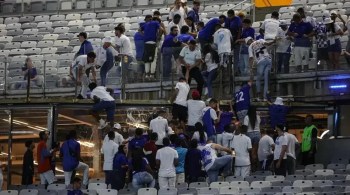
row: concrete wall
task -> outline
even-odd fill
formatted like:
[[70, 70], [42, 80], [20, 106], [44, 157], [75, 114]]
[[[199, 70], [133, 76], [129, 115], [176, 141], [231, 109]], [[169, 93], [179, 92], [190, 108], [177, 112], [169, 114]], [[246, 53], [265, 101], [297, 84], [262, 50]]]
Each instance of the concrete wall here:
[[316, 163], [328, 164], [332, 162], [332, 160], [337, 158], [350, 159], [350, 138], [346, 139], [342, 139], [336, 139], [322, 140], [318, 142], [318, 151], [316, 155]]

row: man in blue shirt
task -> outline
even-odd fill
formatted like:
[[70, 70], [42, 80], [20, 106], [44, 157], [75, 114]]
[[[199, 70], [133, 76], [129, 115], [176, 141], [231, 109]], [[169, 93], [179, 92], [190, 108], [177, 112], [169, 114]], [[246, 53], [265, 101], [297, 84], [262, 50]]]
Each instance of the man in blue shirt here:
[[171, 29], [170, 34], [166, 35], [164, 39], [163, 44], [161, 49], [163, 62], [163, 71], [162, 69], [163, 78], [165, 79], [170, 77], [171, 70], [172, 68], [172, 57], [174, 57], [175, 61], [179, 56], [179, 52], [176, 52], [177, 48], [181, 48], [181, 42], [175, 43], [175, 40], [179, 30], [177, 26], [172, 26]]
[[218, 24], [224, 24], [226, 19], [226, 16], [224, 15], [222, 15], [218, 18], [213, 18], [207, 22], [207, 23], [198, 33], [198, 39], [201, 46], [202, 51], [203, 50], [205, 45], [207, 44], [211, 44], [211, 41], [212, 43], [214, 33], [215, 33], [217, 23]]
[[[141, 28], [142, 33], [143, 31], [144, 37], [144, 43], [145, 41], [143, 60], [145, 64], [145, 69], [146, 79], [150, 78], [154, 78], [155, 74], [156, 66], [156, 64], [152, 62], [155, 60], [155, 57], [157, 45], [157, 39], [158, 33], [163, 32], [163, 30], [160, 25], [159, 18], [153, 17], [153, 19], [151, 15], [147, 15], [145, 21], [148, 21]], [[152, 20], [148, 22], [149, 18], [152, 18]]]
[[237, 92], [236, 91], [234, 99], [235, 105], [235, 109], [238, 120], [242, 123], [243, 123], [244, 119], [248, 112], [248, 108], [250, 107], [250, 91], [252, 84], [252, 80], [247, 83], [248, 84], [243, 85], [241, 89]]
[[83, 55], [85, 55], [89, 53], [89, 52], [93, 52], [94, 51], [92, 46], [91, 42], [87, 40], [87, 34], [86, 32], [82, 32], [76, 37], [78, 37], [80, 42], [81, 42], [81, 45], [79, 50], [76, 55], [78, 56]]
[[131, 157], [133, 152], [136, 150], [144, 147], [147, 141], [143, 136], [143, 129], [139, 128], [138, 127], [135, 131], [135, 137], [129, 141], [128, 146], [128, 157]]
[[239, 61], [239, 68], [241, 75], [245, 76], [248, 74], [249, 62], [248, 46], [245, 43], [245, 38], [249, 37], [253, 37], [255, 36], [255, 32], [254, 28], [251, 27], [251, 20], [249, 19], [244, 19], [242, 24], [243, 28], [242, 29], [242, 33], [240, 39], [237, 39], [236, 42], [241, 44], [241, 47]]
[[219, 123], [220, 121], [221, 114], [220, 110], [218, 110], [219, 114], [219, 117], [216, 113], [216, 111], [219, 107], [218, 106], [218, 101], [214, 98], [209, 101], [209, 106], [203, 109], [202, 116], [203, 125], [205, 129], [207, 134], [208, 140], [211, 140], [216, 143], [216, 133], [215, 124]]
[[200, 2], [198, 0], [194, 0], [193, 2], [193, 6], [191, 10], [188, 11], [187, 16], [193, 18], [194, 23], [196, 24], [200, 21], [199, 16]]
[[290, 26], [288, 30], [287, 35], [293, 38], [294, 38], [294, 54], [296, 69], [297, 72], [300, 72], [304, 70], [308, 69], [309, 59], [309, 52], [311, 45], [312, 47], [311, 39], [314, 34], [312, 25], [308, 22], [304, 22], [300, 14], [294, 14], [292, 19], [293, 23]]
[[232, 42], [231, 47], [232, 45], [232, 50], [234, 53], [234, 65], [235, 73], [239, 72], [238, 71], [239, 56], [240, 50], [240, 45], [235, 42], [237, 41], [235, 40], [240, 39], [242, 26], [242, 22], [240, 18], [237, 16], [235, 16], [235, 14], [234, 10], [230, 9], [227, 13], [227, 17], [225, 21], [225, 28], [229, 29], [231, 31], [232, 37]]
[[[145, 44], [144, 39], [144, 35], [141, 33], [143, 32], [136, 32], [134, 36], [134, 41], [136, 52], [136, 58], [138, 65], [137, 72], [139, 75], [135, 78], [143, 78], [143, 75], [145, 66], [143, 61], [144, 49]], [[143, 22], [138, 25], [140, 25], [140, 29], [145, 23]]]
[[189, 41], [194, 40], [193, 36], [189, 34], [189, 27], [187, 26], [182, 26], [180, 31], [180, 35], [177, 36], [177, 41], [181, 42], [182, 43], [187, 44]]
[[81, 159], [81, 153], [80, 144], [77, 140], [77, 133], [74, 129], [69, 132], [68, 138], [62, 145], [60, 151], [60, 156], [63, 157], [63, 162], [62, 160], [66, 187], [67, 185], [68, 187], [71, 182], [71, 177], [74, 170], [82, 170], [83, 172], [83, 185], [87, 186], [88, 185], [88, 181], [89, 167], [88, 165], [80, 161]]
[[271, 128], [275, 128], [277, 126], [275, 125], [281, 124], [285, 126], [287, 125], [286, 118], [289, 111], [289, 107], [284, 105], [283, 100], [283, 98], [279, 97], [277, 97], [274, 103], [272, 103], [268, 101], [269, 107], [269, 111]]

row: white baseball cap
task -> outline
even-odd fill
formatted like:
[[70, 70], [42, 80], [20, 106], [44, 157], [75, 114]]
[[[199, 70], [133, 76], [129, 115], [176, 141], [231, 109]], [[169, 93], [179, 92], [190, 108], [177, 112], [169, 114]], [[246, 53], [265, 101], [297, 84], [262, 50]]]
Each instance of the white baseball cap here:
[[120, 130], [121, 129], [121, 125], [119, 123], [115, 123], [114, 126], [115, 129], [119, 129]]
[[253, 38], [252, 37], [248, 37], [246, 39], [245, 37], [245, 42], [247, 45], [249, 40], [253, 40]]
[[181, 3], [187, 3], [187, 0], [181, 0]]
[[110, 37], [105, 37], [102, 41], [103, 45], [105, 43], [112, 43], [112, 38]]
[[279, 97], [277, 97], [274, 103], [276, 105], [284, 105], [283, 102], [283, 98]]
[[323, 24], [329, 24], [334, 22], [330, 19], [332, 18], [325, 18], [323, 22]]

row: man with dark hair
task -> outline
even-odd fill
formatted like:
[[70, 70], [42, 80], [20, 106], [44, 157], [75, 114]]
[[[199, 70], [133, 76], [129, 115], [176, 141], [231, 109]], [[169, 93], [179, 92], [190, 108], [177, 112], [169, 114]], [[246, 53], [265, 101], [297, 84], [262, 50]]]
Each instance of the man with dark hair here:
[[[209, 101], [209, 106], [208, 106], [202, 110], [202, 115], [203, 125], [206, 131], [208, 138], [208, 140], [213, 140], [211, 141], [216, 142], [216, 134], [215, 125], [219, 123], [220, 121], [221, 116], [221, 112], [219, 108], [218, 101], [214, 98]], [[217, 110], [219, 114], [219, 117], [216, 112]]]
[[271, 40], [270, 41], [275, 39], [278, 34], [279, 24], [280, 26], [279, 18], [279, 14], [277, 11], [273, 11], [271, 15], [271, 19], [265, 19], [265, 20], [262, 24], [260, 28], [260, 32], [264, 34], [264, 39], [267, 41]]
[[191, 137], [195, 130], [195, 124], [198, 122], [202, 122], [202, 110], [206, 107], [205, 102], [201, 100], [201, 96], [198, 90], [193, 90], [191, 95], [192, 97], [192, 99], [188, 100], [187, 102], [188, 114], [188, 118], [187, 129], [189, 132]]
[[166, 112], [163, 110], [159, 110], [158, 113], [158, 117], [152, 120], [151, 119], [150, 126], [150, 130], [153, 132], [157, 133], [158, 141], [156, 141], [156, 144], [158, 148], [161, 148], [162, 146], [162, 141], [164, 137], [168, 137], [168, 122], [166, 118]]
[[318, 132], [317, 128], [313, 123], [313, 119], [315, 118], [311, 115], [307, 115], [305, 119], [305, 122], [306, 126], [304, 129], [302, 136], [302, 145], [301, 149], [302, 153], [302, 163], [304, 166], [315, 163], [315, 154], [317, 151], [317, 136]]
[[141, 128], [136, 128], [135, 133], [135, 137], [130, 140], [128, 144], [128, 157], [131, 157], [134, 150], [141, 149], [144, 147], [147, 141], [143, 136], [143, 129]]
[[229, 61], [229, 56], [231, 53], [231, 49], [232, 35], [229, 29], [225, 28], [222, 27], [221, 24], [216, 24], [215, 28], [215, 32], [213, 35], [213, 42], [217, 49], [218, 55], [219, 53], [220, 62], [220, 66], [222, 66], [226, 68]]
[[200, 67], [202, 61], [202, 57], [201, 52], [197, 46], [197, 42], [194, 40], [192, 40], [188, 42], [188, 46], [183, 47], [183, 48], [180, 53], [179, 61], [181, 64], [182, 72], [184, 76], [185, 75], [188, 68], [189, 70], [188, 82], [189, 86], [191, 83], [191, 79], [194, 78], [197, 83], [197, 89], [200, 93], [201, 96], [204, 83], [204, 80], [199, 67]]
[[132, 67], [131, 69], [130, 65], [133, 60], [133, 54], [131, 44], [129, 37], [128, 37], [124, 35], [125, 29], [125, 28], [121, 26], [118, 26], [114, 28], [115, 32], [115, 47], [116, 51], [120, 54], [118, 56], [122, 66], [122, 79], [124, 83], [128, 81], [128, 79], [133, 78], [132, 74], [133, 72]]
[[76, 58], [72, 64], [70, 71], [71, 76], [76, 80], [77, 85], [81, 86], [81, 88], [79, 94], [77, 98], [80, 99], [85, 99], [87, 98], [87, 94], [88, 86], [90, 82], [89, 76], [90, 70], [92, 74], [92, 81], [96, 83], [97, 79], [96, 78], [96, 73], [94, 64], [96, 56], [95, 52], [90, 52], [86, 55], [81, 55]]
[[236, 74], [238, 72], [239, 56], [240, 49], [240, 45], [235, 42], [237, 41], [235, 40], [240, 39], [242, 27], [242, 23], [240, 18], [237, 16], [235, 14], [234, 10], [231, 9], [227, 11], [227, 17], [225, 20], [225, 28], [229, 29], [231, 31], [232, 37], [231, 47], [234, 53], [234, 70]]
[[[153, 63], [155, 59], [157, 50], [157, 40], [158, 34], [163, 32], [164, 31], [162, 27], [160, 25], [160, 21], [159, 23], [158, 18], [152, 18], [152, 20], [147, 22], [141, 27], [141, 31], [143, 32], [144, 36], [144, 40], [145, 44], [144, 49], [143, 61], [145, 64], [145, 74], [146, 74], [145, 78], [148, 79], [154, 79], [155, 77], [156, 63]], [[149, 15], [145, 17], [153, 17]]]
[[186, 45], [189, 41], [194, 40], [193, 36], [189, 34], [189, 27], [187, 26], [182, 26], [180, 32], [180, 33], [177, 37], [177, 41], [181, 42], [182, 44]]
[[38, 174], [39, 172], [41, 183], [42, 184], [48, 184], [48, 185], [53, 183], [56, 182], [56, 178], [51, 169], [50, 158], [51, 157], [53, 152], [54, 152], [54, 149], [49, 151], [46, 146], [48, 138], [48, 133], [45, 131], [41, 131], [39, 134], [40, 142], [38, 143], [37, 150]]
[[84, 195], [82, 191], [81, 190], [81, 179], [77, 177], [76, 176], [73, 180], [72, 190], [68, 190], [68, 195]]
[[216, 29], [215, 28], [217, 24], [224, 24], [226, 19], [226, 16], [224, 15], [222, 15], [218, 18], [213, 18], [207, 22], [205, 26], [198, 32], [198, 38], [200, 45], [203, 51], [204, 46], [211, 43], [213, 39], [212, 37], [214, 34]]
[[92, 46], [91, 42], [87, 40], [87, 33], [85, 32], [80, 32], [78, 36], [76, 37], [78, 37], [80, 42], [81, 42], [81, 45], [79, 50], [76, 55], [78, 56], [83, 55], [85, 55], [89, 53], [94, 51]]
[[200, 2], [199, 0], [194, 0], [192, 4], [193, 5], [192, 9], [188, 9], [187, 16], [193, 18], [194, 23], [196, 24], [198, 23], [200, 19], [199, 18]]
[[83, 185], [86, 186], [88, 185], [89, 167], [88, 165], [82, 162], [81, 155], [81, 149], [80, 144], [77, 140], [77, 134], [76, 130], [71, 130], [69, 133], [68, 138], [62, 145], [61, 149], [60, 150], [60, 155], [63, 159], [62, 163], [63, 165], [64, 174], [65, 180], [65, 185], [68, 186], [71, 184], [71, 179], [73, 171], [80, 170], [84, 171], [83, 172]]
[[115, 177], [113, 170], [113, 160], [115, 155], [118, 151], [118, 147], [120, 147], [114, 142], [115, 136], [115, 135], [114, 131], [109, 131], [108, 134], [108, 138], [109, 138], [107, 142], [103, 142], [102, 151], [102, 152], [104, 156], [103, 170], [105, 173], [105, 182], [107, 185], [107, 186], [111, 184], [116, 180]]
[[178, 153], [173, 148], [169, 147], [170, 143], [170, 142], [169, 138], [163, 138], [162, 142], [163, 146], [163, 148], [159, 149], [156, 154], [156, 163], [158, 168], [159, 166], [159, 173], [158, 171], [159, 179], [159, 187], [162, 188], [175, 188], [176, 172], [175, 168], [178, 164]]
[[235, 41], [241, 44], [241, 48], [239, 60], [239, 68], [241, 75], [246, 76], [248, 75], [249, 65], [249, 60], [248, 47], [245, 43], [245, 38], [249, 37], [253, 37], [255, 36], [255, 32], [254, 28], [251, 27], [252, 24], [250, 19], [244, 19], [242, 23], [242, 31], [241, 38]]
[[29, 185], [33, 184], [34, 168], [34, 163], [33, 150], [35, 147], [33, 140], [29, 140], [25, 142], [25, 146], [27, 149], [27, 150], [24, 155], [23, 159], [22, 174], [22, 180], [21, 184], [24, 185]]
[[[109, 124], [112, 128], [114, 125], [115, 103], [115, 99], [112, 96], [114, 92], [114, 90], [103, 86], [97, 86], [96, 83], [90, 83], [89, 86], [91, 93], [90, 97], [93, 99], [94, 103], [95, 103], [92, 109], [92, 114], [95, 119], [99, 122], [99, 129], [103, 129], [105, 127]], [[99, 114], [102, 110], [105, 110], [107, 115], [107, 122], [101, 118]]]
[[275, 146], [273, 138], [273, 131], [271, 130], [262, 129], [261, 132], [261, 138], [259, 141], [258, 152], [258, 158], [260, 165], [261, 170], [267, 171], [270, 170], [271, 163], [273, 162], [273, 151]]
[[171, 28], [174, 26], [177, 26], [180, 30], [182, 26], [180, 24], [181, 16], [178, 14], [177, 13], [174, 17], [174, 19], [170, 22], [169, 23], [166, 30], [168, 34], [169, 33], [170, 33]]
[[174, 41], [178, 34], [179, 30], [180, 29], [176, 26], [172, 26], [174, 27], [171, 27], [169, 34], [165, 36], [161, 50], [162, 54], [163, 67], [162, 72], [163, 78], [170, 78], [170, 76], [172, 68], [172, 56], [176, 60], [179, 56], [180, 51], [177, 51], [181, 49], [181, 43], [179, 42], [175, 43], [177, 42]]
[[145, 144], [144, 148], [144, 152], [147, 159], [152, 169], [152, 170], [156, 171], [157, 170], [156, 163], [156, 154], [158, 149], [156, 145], [156, 141], [158, 140], [158, 134], [155, 132], [154, 132], [150, 134], [149, 138], [150, 138], [148, 142]]
[[253, 83], [253, 81], [251, 80], [246, 84], [242, 85], [241, 89], [234, 94], [234, 100], [235, 104], [234, 105], [237, 118], [242, 124], [244, 120], [244, 119], [248, 112], [248, 110], [250, 106], [250, 90]]

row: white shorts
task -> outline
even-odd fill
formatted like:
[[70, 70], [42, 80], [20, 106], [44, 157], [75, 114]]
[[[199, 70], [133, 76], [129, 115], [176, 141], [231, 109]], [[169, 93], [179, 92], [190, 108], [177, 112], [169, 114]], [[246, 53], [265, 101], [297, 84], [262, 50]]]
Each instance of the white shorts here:
[[235, 166], [234, 169], [234, 173], [235, 171], [234, 175], [236, 176], [240, 176], [244, 178], [250, 175], [250, 165], [248, 166]]
[[52, 170], [50, 170], [43, 173], [40, 173], [40, 176], [41, 184], [51, 184], [57, 181], [57, 180]]
[[308, 65], [309, 63], [309, 56], [310, 48], [308, 47], [295, 47], [294, 50], [294, 64], [298, 66], [299, 65]]

